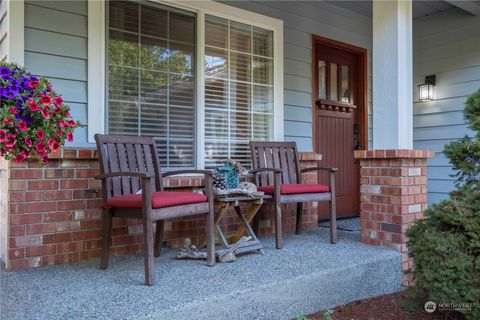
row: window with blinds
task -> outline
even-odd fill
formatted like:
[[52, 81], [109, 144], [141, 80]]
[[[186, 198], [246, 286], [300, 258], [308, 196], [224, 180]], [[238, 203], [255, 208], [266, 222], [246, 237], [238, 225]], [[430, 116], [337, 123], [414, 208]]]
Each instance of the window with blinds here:
[[133, 2], [119, 1], [109, 1], [108, 44], [108, 130], [110, 134], [125, 134], [155, 137], [159, 148], [160, 159], [162, 167], [195, 167], [195, 110], [196, 106], [195, 87], [195, 15], [174, 9], [155, 7]]
[[262, 28], [212, 16], [206, 14], [205, 23], [205, 162], [206, 167], [215, 167], [228, 157], [234, 159], [250, 167], [250, 153], [248, 144], [250, 140], [268, 140], [272, 138], [273, 120], [273, 32]]

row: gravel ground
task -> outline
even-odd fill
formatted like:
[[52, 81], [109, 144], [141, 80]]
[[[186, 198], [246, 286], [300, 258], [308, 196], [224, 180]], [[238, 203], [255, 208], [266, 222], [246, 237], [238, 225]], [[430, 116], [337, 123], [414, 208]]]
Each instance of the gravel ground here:
[[286, 234], [283, 250], [275, 250], [273, 237], [261, 237], [265, 248], [265, 255], [251, 254], [240, 256], [236, 262], [207, 267], [205, 261], [175, 260], [177, 250], [169, 249], [164, 250], [161, 257], [155, 259], [155, 283], [152, 287], [144, 286], [143, 255], [127, 255], [112, 257], [107, 270], [99, 270], [97, 260], [71, 264], [23, 270], [0, 272], [1, 319], [25, 319], [264, 319], [290, 319], [297, 314], [306, 314], [359, 299], [400, 291], [401, 277], [401, 257], [398, 252], [360, 244], [358, 233], [338, 231], [338, 244], [329, 244], [328, 228], [318, 228], [299, 235]]

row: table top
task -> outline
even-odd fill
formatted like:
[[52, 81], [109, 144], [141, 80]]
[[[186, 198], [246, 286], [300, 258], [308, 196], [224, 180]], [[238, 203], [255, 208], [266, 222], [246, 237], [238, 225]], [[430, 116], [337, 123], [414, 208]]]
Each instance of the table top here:
[[215, 198], [215, 202], [226, 202], [245, 201], [251, 201], [263, 199], [269, 199], [272, 197], [268, 195], [264, 195], [262, 196], [235, 196], [221, 197], [217, 197]]

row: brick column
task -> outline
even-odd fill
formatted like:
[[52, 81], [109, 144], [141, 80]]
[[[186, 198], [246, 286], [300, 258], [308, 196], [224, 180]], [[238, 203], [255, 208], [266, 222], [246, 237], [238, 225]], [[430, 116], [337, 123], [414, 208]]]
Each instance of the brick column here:
[[[361, 171], [361, 210], [360, 214], [362, 227], [361, 236], [361, 241], [366, 244], [385, 247], [402, 252], [403, 270], [410, 268], [412, 261], [408, 255], [407, 240], [405, 233], [409, 226], [416, 220], [422, 218], [427, 206], [427, 173], [426, 165], [427, 159], [434, 156], [434, 151], [412, 150], [361, 150], [355, 152], [355, 158], [360, 159]], [[409, 282], [404, 277], [404, 283]]]

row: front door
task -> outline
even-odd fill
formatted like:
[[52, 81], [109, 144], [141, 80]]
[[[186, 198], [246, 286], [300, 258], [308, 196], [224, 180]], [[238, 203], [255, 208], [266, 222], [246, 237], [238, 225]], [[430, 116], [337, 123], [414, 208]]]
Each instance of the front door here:
[[[359, 216], [359, 165], [354, 156], [354, 150], [362, 147], [361, 132], [364, 128], [360, 121], [358, 103], [361, 99], [359, 91], [359, 66], [360, 62], [358, 54], [320, 41], [314, 41], [314, 98], [313, 126], [314, 134], [314, 151], [322, 155], [322, 166], [339, 168], [336, 176], [337, 212], [337, 217]], [[319, 203], [319, 219], [328, 218], [328, 204]], [[319, 179], [321, 183], [328, 183], [328, 173], [321, 173]]]

